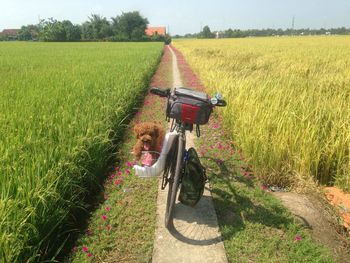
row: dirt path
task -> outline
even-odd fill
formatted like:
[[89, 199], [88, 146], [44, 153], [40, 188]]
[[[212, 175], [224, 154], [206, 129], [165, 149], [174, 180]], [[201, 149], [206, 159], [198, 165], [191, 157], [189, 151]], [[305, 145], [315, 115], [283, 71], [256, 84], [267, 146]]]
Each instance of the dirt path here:
[[[170, 233], [164, 226], [164, 216], [165, 210], [167, 189], [161, 190], [159, 185], [157, 204], [157, 224], [152, 262], [156, 263], [161, 262], [184, 262], [189, 263], [194, 262], [223, 263], [227, 262], [225, 249], [220, 235], [215, 211], [212, 200], [211, 194], [207, 186], [205, 190], [204, 195], [199, 203], [193, 208], [187, 207], [177, 202], [175, 206], [175, 212], [174, 219], [175, 231]], [[173, 87], [177, 87], [182, 86], [181, 76], [178, 68], [176, 56], [172, 49], [168, 46], [172, 54], [173, 62]], [[194, 147], [194, 138], [193, 134], [189, 134], [186, 138], [187, 147]]]
[[330, 248], [334, 255], [337, 262], [350, 262], [350, 254], [346, 247], [346, 241], [343, 235], [337, 233], [339, 227], [334, 215], [334, 211], [318, 196], [304, 195], [291, 192], [276, 192], [272, 194], [282, 201], [282, 202], [301, 224], [310, 230], [311, 234], [316, 241]]

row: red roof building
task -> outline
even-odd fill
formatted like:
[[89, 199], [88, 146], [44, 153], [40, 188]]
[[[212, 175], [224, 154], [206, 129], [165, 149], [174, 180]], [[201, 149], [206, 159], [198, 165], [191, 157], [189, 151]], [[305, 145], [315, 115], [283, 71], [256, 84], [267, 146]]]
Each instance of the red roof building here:
[[148, 27], [145, 31], [145, 32], [147, 36], [160, 35], [164, 35], [162, 36], [166, 35], [166, 27]]
[[19, 31], [19, 29], [4, 29], [1, 33], [0, 31], [0, 35], [10, 37], [8, 36], [13, 37], [17, 36], [17, 35]]

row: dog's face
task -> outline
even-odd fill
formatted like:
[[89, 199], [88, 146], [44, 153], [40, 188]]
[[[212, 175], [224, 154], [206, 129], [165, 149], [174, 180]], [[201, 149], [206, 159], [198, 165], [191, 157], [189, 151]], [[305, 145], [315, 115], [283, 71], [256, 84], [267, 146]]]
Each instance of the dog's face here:
[[156, 143], [156, 139], [159, 135], [159, 128], [157, 124], [153, 123], [149, 123], [145, 122], [147, 123], [143, 123], [137, 124], [134, 128], [135, 137], [143, 143], [143, 149], [147, 151], [150, 151], [155, 150]]

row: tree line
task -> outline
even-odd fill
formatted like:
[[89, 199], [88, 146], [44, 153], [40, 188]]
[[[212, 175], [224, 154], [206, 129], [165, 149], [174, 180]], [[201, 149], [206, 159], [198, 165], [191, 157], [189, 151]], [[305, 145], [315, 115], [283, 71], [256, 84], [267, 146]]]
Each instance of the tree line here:
[[89, 19], [81, 24], [74, 24], [68, 20], [59, 21], [53, 18], [45, 19], [41, 20], [38, 24], [22, 26], [17, 35], [17, 40], [28, 41], [32, 40], [33, 41], [59, 42], [70, 41], [163, 41], [167, 43], [171, 41], [170, 36], [157, 35], [149, 36], [146, 35], [145, 31], [149, 23], [147, 18], [143, 17], [137, 10], [132, 12], [127, 12], [112, 18], [109, 21], [107, 18], [97, 14], [93, 14], [87, 18]]
[[218, 32], [218, 36], [221, 38], [242, 38], [249, 37], [272, 36], [282, 36], [305, 35], [350, 35], [350, 28], [345, 28], [345, 27], [325, 29], [326, 28], [316, 29], [308, 29], [310, 28], [302, 29], [257, 29], [242, 30], [238, 29], [228, 29], [223, 31], [219, 31], [212, 32], [209, 26], [204, 26], [201, 32], [192, 34], [178, 35], [173, 36], [173, 38], [215, 38]]

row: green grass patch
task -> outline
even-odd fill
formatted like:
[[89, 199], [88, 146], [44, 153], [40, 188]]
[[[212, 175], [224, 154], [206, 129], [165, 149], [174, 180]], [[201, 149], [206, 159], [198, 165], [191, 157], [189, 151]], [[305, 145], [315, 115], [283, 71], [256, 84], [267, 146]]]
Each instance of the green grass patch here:
[[163, 44], [157, 43], [0, 43], [0, 193], [0, 262], [32, 262], [55, 258], [70, 235], [76, 231], [76, 222], [80, 214], [85, 213], [87, 206], [86, 200], [90, 193], [99, 191], [107, 166], [114, 156], [115, 143], [122, 137], [126, 123], [148, 87], [150, 79], [159, 61]]
[[226, 250], [229, 262], [333, 262], [330, 252], [325, 248], [313, 241], [307, 230], [297, 223], [281, 202], [266, 191], [266, 187], [258, 180], [254, 176], [251, 169], [244, 160], [243, 154], [234, 149], [227, 135], [222, 130], [222, 118], [214, 117], [208, 125], [202, 127], [202, 136], [199, 140], [199, 151], [202, 156], [203, 163], [207, 170], [220, 229]]
[[[143, 107], [140, 107], [134, 119], [129, 125], [123, 141], [115, 155], [120, 160], [115, 165], [104, 185], [104, 192], [100, 197], [100, 203], [96, 210], [92, 212], [87, 229], [81, 235], [66, 261], [73, 262], [149, 262], [152, 256], [154, 235], [156, 224], [156, 213], [157, 205], [156, 200], [158, 191], [158, 179], [154, 178], [146, 179], [140, 179], [135, 176], [130, 166], [133, 159], [131, 152], [136, 141], [132, 129], [135, 123], [147, 121], [158, 121], [163, 123], [165, 128], [167, 126], [165, 120], [165, 100], [153, 95], [150, 95], [145, 97]], [[169, 51], [165, 48], [163, 57], [158, 69], [152, 81], [151, 86], [168, 87], [172, 85], [171, 71], [172, 69]]]

